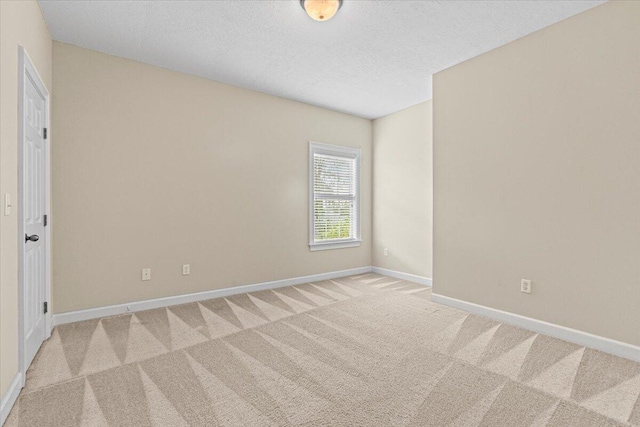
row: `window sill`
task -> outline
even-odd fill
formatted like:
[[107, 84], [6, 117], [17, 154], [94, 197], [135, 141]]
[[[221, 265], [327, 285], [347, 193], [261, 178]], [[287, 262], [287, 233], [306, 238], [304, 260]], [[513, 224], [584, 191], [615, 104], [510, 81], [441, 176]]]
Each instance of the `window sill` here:
[[348, 241], [344, 241], [321, 243], [313, 243], [309, 244], [310, 251], [318, 251], [325, 250], [346, 248], [353, 247], [360, 247], [362, 240], [350, 240]]

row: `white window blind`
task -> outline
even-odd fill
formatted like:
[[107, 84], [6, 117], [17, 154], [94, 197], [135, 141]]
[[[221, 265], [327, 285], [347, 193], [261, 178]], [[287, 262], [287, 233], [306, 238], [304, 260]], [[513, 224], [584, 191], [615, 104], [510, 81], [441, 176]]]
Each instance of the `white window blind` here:
[[338, 147], [315, 143], [311, 143], [310, 148], [311, 195], [310, 244], [312, 250], [337, 248], [359, 244], [359, 166], [360, 150], [346, 147]]

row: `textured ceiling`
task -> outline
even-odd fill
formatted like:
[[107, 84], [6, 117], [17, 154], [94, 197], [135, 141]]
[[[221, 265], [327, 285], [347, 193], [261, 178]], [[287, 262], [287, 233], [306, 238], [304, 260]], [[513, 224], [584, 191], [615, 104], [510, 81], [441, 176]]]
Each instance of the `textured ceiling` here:
[[346, 0], [337, 15], [329, 22], [316, 22], [307, 17], [297, 0], [169, 1], [62, 1], [40, 0], [44, 15], [55, 40], [231, 84], [368, 118], [379, 117], [431, 98], [431, 74], [509, 42], [601, 3], [603, 1], [402, 1]]

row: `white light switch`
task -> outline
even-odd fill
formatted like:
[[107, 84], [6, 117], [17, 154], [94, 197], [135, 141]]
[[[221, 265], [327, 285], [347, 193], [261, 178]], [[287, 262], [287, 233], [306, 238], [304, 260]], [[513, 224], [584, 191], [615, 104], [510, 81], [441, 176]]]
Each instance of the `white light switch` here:
[[189, 275], [190, 273], [190, 264], [184, 264], [182, 267], [182, 274], [185, 275]]
[[142, 271], [142, 281], [147, 281], [151, 280], [151, 269], [149, 268], [143, 268]]
[[4, 214], [5, 216], [9, 216], [11, 213], [12, 204], [11, 203], [11, 198], [9, 193], [6, 193], [5, 196], [5, 207]]

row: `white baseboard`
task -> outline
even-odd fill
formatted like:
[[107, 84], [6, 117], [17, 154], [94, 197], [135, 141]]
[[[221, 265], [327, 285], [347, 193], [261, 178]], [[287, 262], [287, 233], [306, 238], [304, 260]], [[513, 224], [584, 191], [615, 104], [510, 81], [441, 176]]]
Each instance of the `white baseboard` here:
[[6, 420], [18, 397], [23, 385], [22, 377], [22, 373], [17, 373], [14, 378], [12, 382], [0, 402], [0, 426], [2, 426]]
[[605, 352], [611, 354], [640, 362], [640, 347], [626, 343], [595, 335], [585, 332], [535, 319], [468, 302], [437, 294], [431, 294], [431, 301], [445, 305], [475, 314], [484, 316], [500, 322], [524, 328], [539, 333]]
[[383, 275], [396, 278], [413, 282], [423, 285], [431, 287], [432, 285], [432, 279], [425, 277], [411, 274], [388, 269], [377, 267], [372, 267], [372, 272]]
[[367, 273], [373, 271], [371, 266], [299, 277], [246, 285], [201, 292], [154, 299], [76, 311], [54, 314], [52, 322], [53, 326], [80, 321], [111, 316], [163, 307], [212, 299], [238, 294], [283, 287]]

